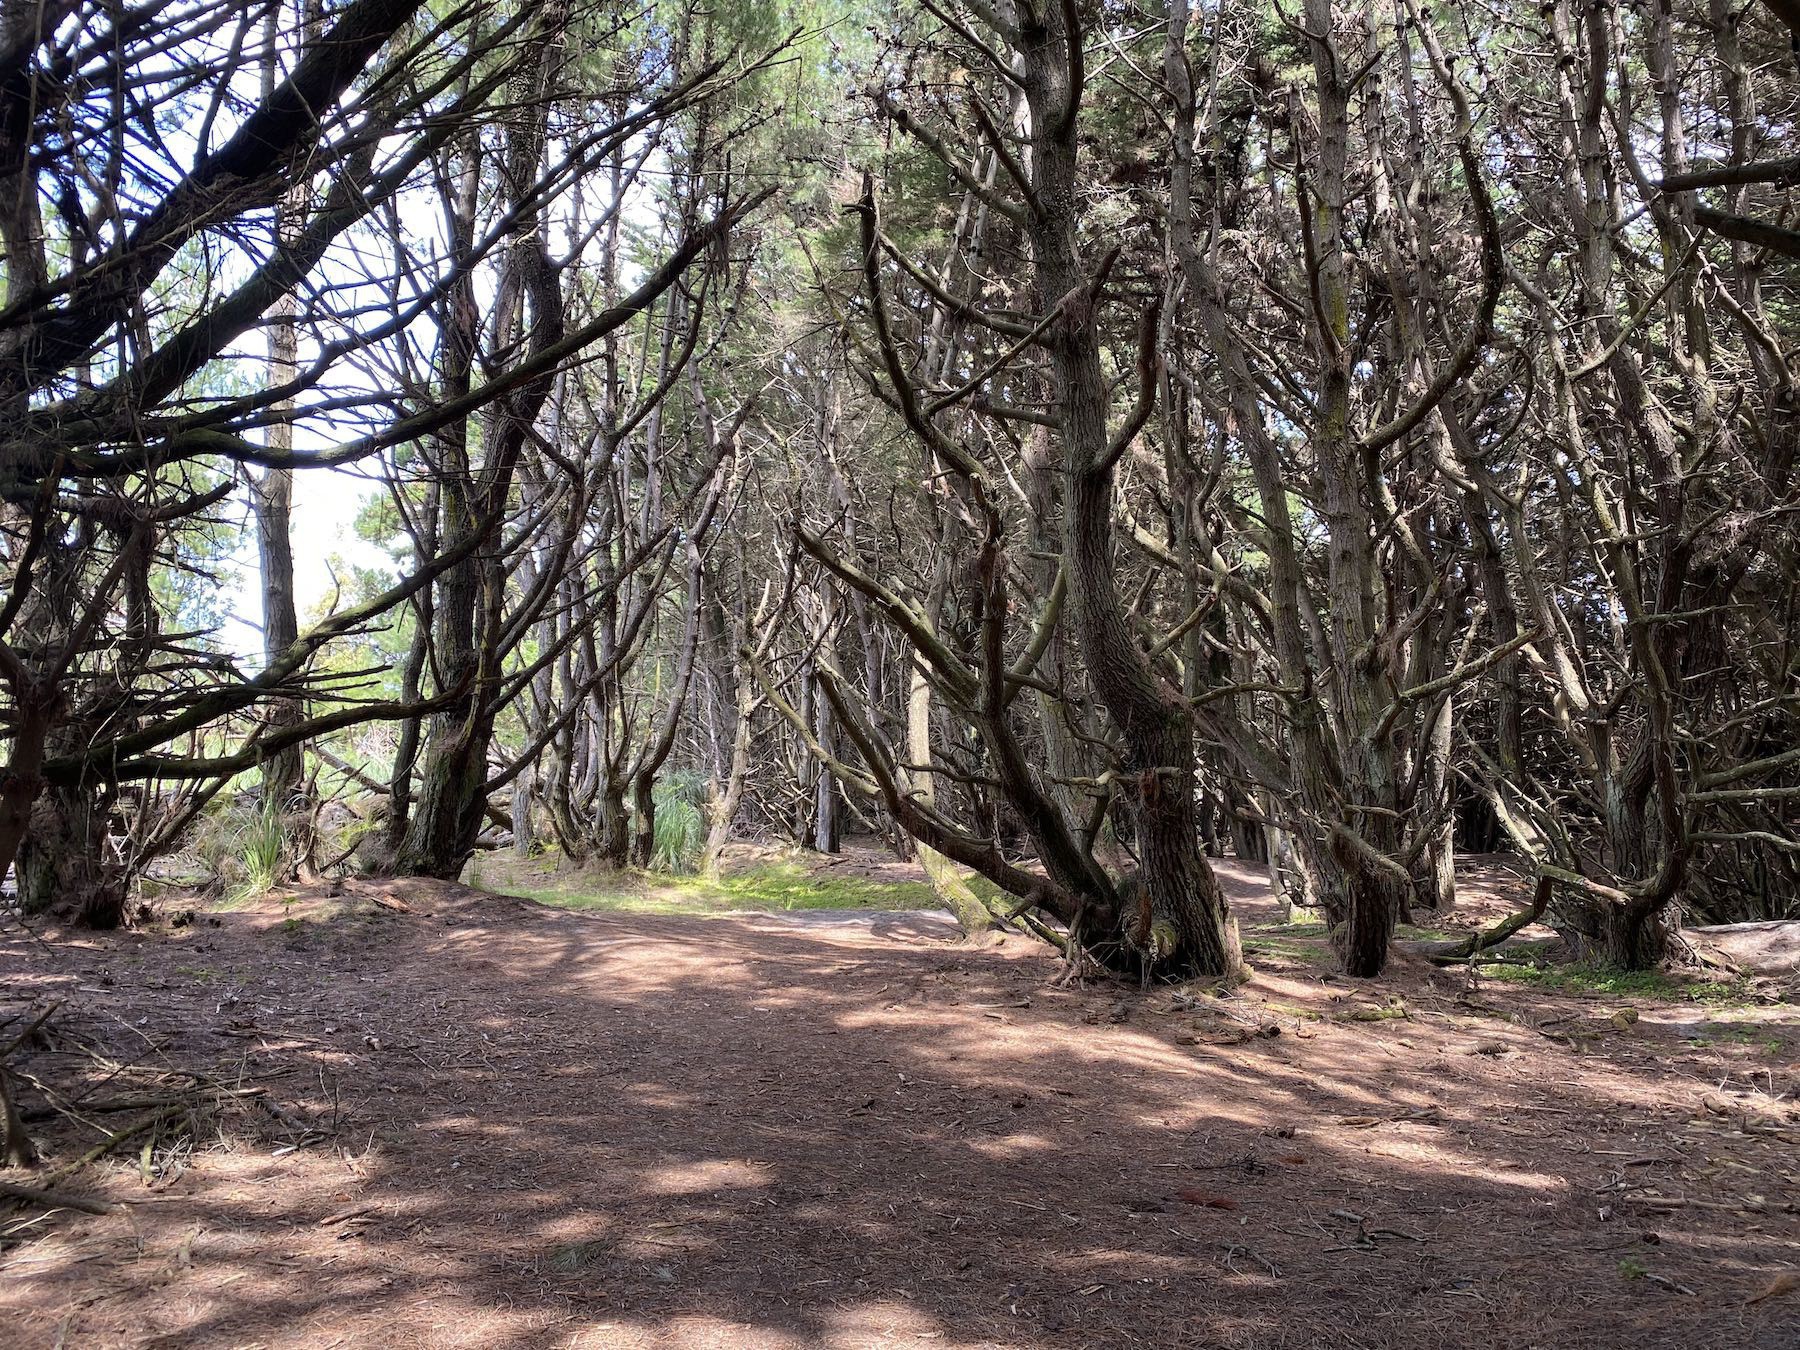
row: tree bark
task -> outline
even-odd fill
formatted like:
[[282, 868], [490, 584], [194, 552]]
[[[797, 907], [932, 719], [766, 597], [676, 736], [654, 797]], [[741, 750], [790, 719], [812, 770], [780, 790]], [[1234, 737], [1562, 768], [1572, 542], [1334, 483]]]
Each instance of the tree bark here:
[[[250, 491], [256, 521], [262, 594], [262, 636], [265, 662], [275, 662], [297, 641], [299, 634], [291, 528], [293, 473], [287, 469], [271, 468], [251, 478]], [[262, 762], [262, 782], [265, 801], [280, 822], [285, 867], [292, 864], [302, 821], [309, 813], [304, 790], [304, 748], [298, 743], [277, 750]], [[289, 290], [272, 306], [269, 314], [267, 386], [280, 389], [295, 379], [298, 367], [297, 299]], [[274, 211], [274, 230], [279, 245], [292, 246], [308, 193], [304, 183], [282, 196]], [[265, 444], [276, 454], [285, 454], [293, 450], [293, 400], [286, 397], [271, 405]], [[281, 6], [273, 6], [266, 22], [267, 53], [263, 75], [263, 99], [268, 101], [274, 92]], [[278, 699], [268, 711], [271, 732], [299, 724], [305, 717], [305, 707], [295, 698]], [[316, 15], [302, 16], [302, 27], [311, 35], [316, 26]]]
[[[994, 918], [950, 860], [924, 842], [916, 840], [916, 856], [937, 899], [954, 915], [964, 938], [973, 941], [992, 931]], [[915, 661], [911, 666], [908, 696], [907, 756], [916, 767], [932, 763], [932, 690], [922, 667]], [[927, 807], [936, 806], [935, 777], [929, 770], [915, 768], [910, 776], [913, 794]]]
[[90, 784], [54, 785], [38, 798], [31, 811], [29, 828], [16, 857], [15, 874], [22, 910], [30, 915], [56, 910], [91, 928], [109, 930], [123, 925], [129, 895], [128, 876], [108, 858], [109, 848], [106, 803]]
[[[1095, 690], [1126, 745], [1128, 759], [1120, 789], [1134, 819], [1140, 856], [1138, 913], [1126, 916], [1126, 935], [1151, 964], [1174, 960], [1200, 974], [1231, 975], [1242, 967], [1236, 927], [1199, 843], [1191, 709], [1186, 699], [1149, 665], [1125, 616], [1115, 574], [1113, 527], [1113, 464], [1136, 428], [1108, 428], [1108, 387], [1100, 361], [1096, 285], [1080, 257], [1078, 136], [1082, 32], [1068, 26], [1077, 9], [1065, 4], [1021, 20], [1022, 78], [1031, 114], [1031, 166], [1036, 205], [1029, 222], [1038, 301], [1060, 311], [1046, 338], [1060, 400], [1055, 410], [1065, 492], [1064, 553], [1076, 630]], [[1140, 360], [1141, 397], [1151, 396], [1155, 362]]]

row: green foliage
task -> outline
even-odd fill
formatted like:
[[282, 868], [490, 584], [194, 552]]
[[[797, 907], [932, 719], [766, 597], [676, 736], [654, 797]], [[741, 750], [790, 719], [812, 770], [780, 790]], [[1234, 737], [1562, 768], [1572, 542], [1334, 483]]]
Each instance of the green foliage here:
[[692, 771], [678, 771], [657, 782], [652, 793], [655, 806], [653, 850], [650, 865], [652, 871], [674, 875], [687, 875], [695, 872], [704, 846], [707, 823], [703, 807], [706, 789], [705, 776]]
[[937, 901], [927, 882], [886, 883], [853, 877], [812, 874], [796, 863], [780, 863], [741, 871], [723, 879], [718, 887], [741, 908], [776, 911], [838, 909], [914, 909], [934, 907]]
[[1744, 981], [1689, 980], [1658, 971], [1624, 972], [1586, 964], [1561, 965], [1509, 964], [1483, 965], [1484, 976], [1527, 984], [1557, 992], [1615, 998], [1641, 997], [1715, 1005], [1737, 1005], [1752, 1001], [1749, 986]]
[[235, 855], [240, 871], [240, 878], [231, 893], [231, 899], [240, 902], [267, 894], [281, 876], [285, 842], [279, 810], [271, 799], [252, 817], [239, 836]]
[[194, 828], [189, 846], [200, 875], [195, 881], [217, 884], [225, 907], [239, 905], [268, 893], [281, 873], [283, 841], [279, 818], [263, 805], [248, 805], [234, 802], [209, 811]]

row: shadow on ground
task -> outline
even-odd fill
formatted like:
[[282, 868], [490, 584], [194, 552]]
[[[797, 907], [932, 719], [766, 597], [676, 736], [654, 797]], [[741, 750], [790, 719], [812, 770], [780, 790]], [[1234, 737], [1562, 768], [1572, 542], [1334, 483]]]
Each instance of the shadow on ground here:
[[402, 888], [405, 914], [344, 900], [235, 915], [188, 935], [9, 945], [0, 955], [9, 997], [62, 998], [95, 1028], [268, 1085], [328, 1138], [240, 1122], [177, 1177], [149, 1189], [122, 1167], [104, 1185], [125, 1206], [107, 1217], [56, 1216], [4, 1254], [0, 1309], [10, 1346], [672, 1346], [1761, 1347], [1800, 1346], [1800, 1294], [1747, 1302], [1797, 1254], [1793, 1022], [1760, 1023], [1768, 1043], [1694, 1045], [1645, 1025], [1602, 1031], [1609, 1009], [1405, 969], [1389, 985], [1350, 986], [1297, 963], [1270, 971], [1233, 999], [1054, 985], [1057, 965], [1026, 945], [960, 948], [919, 915], [859, 924], [570, 914], [446, 886]]

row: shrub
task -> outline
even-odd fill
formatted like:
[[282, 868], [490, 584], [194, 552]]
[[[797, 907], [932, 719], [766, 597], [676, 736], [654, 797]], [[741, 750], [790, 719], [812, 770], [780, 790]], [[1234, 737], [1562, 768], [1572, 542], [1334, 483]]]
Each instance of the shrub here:
[[266, 894], [281, 877], [285, 842], [280, 813], [273, 800], [265, 801], [261, 808], [249, 821], [239, 836], [235, 856], [242, 874], [231, 895], [237, 902]]
[[652, 794], [655, 807], [654, 842], [650, 864], [652, 871], [681, 875], [691, 874], [697, 867], [705, 841], [707, 822], [703, 807], [707, 788], [706, 776], [691, 770], [683, 770], [669, 775], [655, 784]]

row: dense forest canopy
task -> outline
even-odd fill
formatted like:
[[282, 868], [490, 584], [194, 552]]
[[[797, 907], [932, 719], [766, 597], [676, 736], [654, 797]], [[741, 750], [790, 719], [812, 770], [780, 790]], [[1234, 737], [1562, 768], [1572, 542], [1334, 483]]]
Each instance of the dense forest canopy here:
[[[132, 921], [147, 881], [201, 871], [235, 885], [346, 871], [455, 879], [480, 849], [551, 850], [573, 863], [708, 870], [737, 835], [833, 851], [854, 832], [918, 860], [966, 930], [1020, 924], [1079, 959], [1142, 977], [1233, 974], [1243, 958], [1212, 860], [1256, 859], [1295, 911], [1322, 917], [1347, 973], [1378, 976], [1402, 921], [1456, 905], [1457, 853], [1510, 852], [1535, 886], [1530, 906], [1587, 959], [1641, 969], [1681, 953], [1680, 927], [1800, 915], [1800, 690], [1795, 299], [1800, 14], [1789, 5], [1670, 0], [1474, 4], [1453, 0], [943, 0], [568, 6], [563, 0], [269, 0], [131, 5], [59, 0], [0, 9], [0, 711], [0, 853], [25, 915], [62, 908], [101, 928]], [[295, 583], [339, 545], [294, 505], [333, 497], [361, 545], [321, 595]]]

